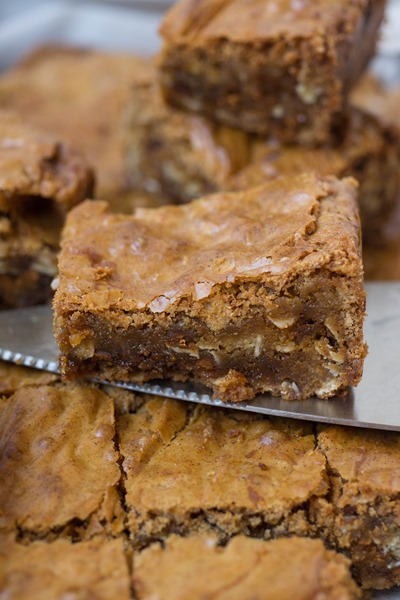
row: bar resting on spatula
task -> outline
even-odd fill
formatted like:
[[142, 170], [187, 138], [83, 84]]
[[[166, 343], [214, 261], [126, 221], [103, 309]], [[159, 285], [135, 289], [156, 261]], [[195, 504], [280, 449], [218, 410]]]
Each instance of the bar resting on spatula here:
[[286, 399], [328, 398], [359, 382], [366, 350], [362, 332], [365, 304], [360, 251], [360, 229], [356, 198], [356, 185], [354, 180], [303, 174], [295, 177], [281, 178], [244, 192], [215, 194], [187, 205], [137, 210], [133, 216], [109, 214], [105, 202], [86, 202], [71, 213], [66, 226], [60, 260], [60, 279], [54, 302], [56, 338], [61, 350], [61, 372], [67, 378], [94, 376], [104, 380], [143, 381], [165, 378], [181, 381], [193, 380], [211, 387], [218, 398], [235, 402], [251, 399], [257, 393], [268, 392]]

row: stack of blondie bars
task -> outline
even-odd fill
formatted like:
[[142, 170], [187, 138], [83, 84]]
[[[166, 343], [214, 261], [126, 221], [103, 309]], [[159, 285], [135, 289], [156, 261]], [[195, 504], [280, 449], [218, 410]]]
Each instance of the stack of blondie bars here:
[[197, 0], [181, 0], [167, 13], [161, 28], [165, 46], [155, 60], [76, 49], [41, 48], [0, 79], [0, 307], [7, 308], [47, 301], [54, 290], [55, 334], [60, 347], [62, 378], [0, 362], [0, 598], [131, 598], [137, 600], [292, 598], [338, 600], [361, 598], [363, 590], [388, 588], [400, 584], [400, 435], [269, 418], [142, 395], [84, 379], [148, 381], [157, 378], [193, 381], [211, 388], [217, 397], [237, 403], [267, 391], [288, 401], [316, 396], [328, 399], [360, 381], [366, 349], [362, 333], [365, 304], [360, 232], [373, 253], [397, 207], [400, 179], [400, 136], [389, 122], [348, 100], [374, 52], [386, 2], [382, 0]]

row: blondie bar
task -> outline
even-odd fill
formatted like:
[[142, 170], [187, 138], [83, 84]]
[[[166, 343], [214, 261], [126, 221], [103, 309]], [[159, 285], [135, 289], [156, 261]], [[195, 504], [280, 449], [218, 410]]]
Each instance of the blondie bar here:
[[134, 414], [121, 415], [117, 422], [122, 464], [125, 474], [126, 504], [128, 511], [128, 525], [134, 545], [138, 548], [147, 546], [152, 540], [165, 539], [173, 532], [186, 536], [195, 532], [214, 533], [222, 543], [237, 533], [268, 538], [291, 534], [310, 535], [314, 531], [308, 517], [308, 504], [312, 498], [326, 495], [328, 488], [324, 456], [315, 450], [314, 437], [311, 426], [297, 422], [282, 421], [222, 410], [196, 407], [170, 400], [154, 399], [147, 402]]
[[85, 599], [108, 600], [115, 598], [122, 600], [131, 600], [128, 568], [124, 552], [122, 540], [107, 540], [98, 538], [85, 542], [72, 544], [66, 540], [57, 540], [51, 543], [37, 541], [27, 546], [17, 543], [9, 536], [0, 535], [0, 589], [3, 597], [15, 600], [55, 600]]
[[215, 600], [251, 600], [264, 598], [275, 600], [320, 598], [326, 600], [354, 600], [361, 597], [360, 591], [352, 579], [349, 570], [349, 563], [344, 557], [324, 548], [320, 541], [295, 538], [267, 542], [237, 536], [225, 547], [219, 547], [212, 536], [198, 536], [184, 539], [172, 537], [164, 547], [154, 545], [135, 557], [133, 576], [134, 589], [138, 600], [151, 600], [161, 598], [165, 600], [202, 600], [209, 598]]
[[55, 333], [61, 352], [60, 365], [65, 378], [96, 375], [102, 379], [144, 381], [156, 378], [192, 379], [212, 388], [216, 396], [231, 401], [243, 401], [260, 392], [269, 392], [287, 399], [302, 399], [315, 395], [324, 398], [343, 392], [349, 385], [356, 385], [361, 377], [365, 348], [362, 336], [365, 296], [363, 288], [355, 182], [302, 174], [296, 177], [280, 178], [244, 192], [216, 194], [186, 205], [138, 210], [134, 216], [110, 215], [104, 202], [86, 202], [71, 214], [66, 227], [60, 259], [60, 281], [55, 297]]
[[347, 552], [352, 561], [354, 575], [367, 588], [387, 588], [400, 583], [400, 437], [398, 433], [382, 432], [349, 429], [338, 427], [327, 427], [318, 434], [318, 448], [326, 457], [331, 475], [331, 498], [315, 500], [317, 521], [322, 536], [338, 549]]
[[92, 194], [93, 184], [93, 174], [84, 159], [56, 141], [33, 130], [20, 121], [14, 114], [0, 111], [0, 308], [30, 305], [49, 300], [52, 294], [50, 283], [57, 270], [57, 257], [61, 228], [68, 210]]
[[167, 14], [161, 28], [164, 44], [160, 59], [160, 78], [166, 99], [175, 106], [200, 113], [224, 124], [260, 134], [268, 134], [289, 143], [296, 142], [311, 144], [328, 141], [334, 116], [342, 110], [347, 93], [357, 81], [374, 52], [379, 27], [383, 17], [385, 4], [384, 0], [318, 0], [299, 2], [253, 0], [250, 4], [245, 0], [181, 0]]
[[14, 532], [18, 531], [22, 537], [30, 538], [60, 536], [89, 537], [100, 531], [116, 532], [120, 530], [122, 511], [117, 490], [120, 474], [118, 455], [114, 447], [114, 418], [112, 401], [96, 388], [87, 386], [53, 385], [54, 386], [24, 387], [8, 398], [0, 400], [0, 530]]
[[97, 184], [96, 189], [98, 197], [114, 201], [117, 210], [130, 204], [124, 196], [130, 192], [123, 164], [120, 121], [122, 109], [135, 82], [140, 80], [140, 71], [146, 72], [149, 60], [131, 55], [105, 53], [71, 48], [53, 47], [43, 47], [26, 58], [22, 63], [0, 77], [0, 108], [12, 108], [35, 126], [70, 143], [72, 147], [79, 149], [95, 168]]
[[148, 76], [137, 82], [125, 113], [125, 141], [126, 167], [133, 186], [167, 197], [173, 202], [185, 202], [206, 194], [222, 190], [239, 189], [262, 183], [279, 175], [291, 175], [313, 170], [321, 175], [354, 176], [360, 184], [359, 201], [364, 243], [380, 241], [382, 229], [396, 206], [400, 185], [400, 137], [394, 127], [382, 124], [381, 119], [350, 107], [328, 143], [317, 149], [279, 144], [276, 139], [257, 136], [216, 124], [205, 118], [173, 109], [163, 102], [154, 71], [149, 69]]

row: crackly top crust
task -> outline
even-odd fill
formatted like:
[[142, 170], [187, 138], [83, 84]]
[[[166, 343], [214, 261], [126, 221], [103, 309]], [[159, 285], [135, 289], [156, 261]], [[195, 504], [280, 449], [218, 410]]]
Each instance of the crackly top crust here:
[[2, 480], [0, 487], [0, 529], [12, 530], [17, 526], [40, 533], [64, 525], [72, 519], [85, 520], [100, 507], [113, 486], [118, 482], [120, 474], [113, 442], [114, 430], [113, 403], [107, 396], [92, 386], [25, 387], [7, 399], [3, 399], [0, 404], [0, 456]]
[[331, 468], [344, 482], [344, 496], [348, 493], [356, 494], [361, 493], [367, 497], [371, 494], [376, 495], [400, 494], [400, 474], [399, 469], [400, 437], [397, 433], [351, 429], [340, 427], [328, 427], [318, 434], [318, 445], [326, 456]]
[[349, 561], [344, 557], [326, 549], [321, 541], [302, 538], [279, 539], [270, 542], [238, 536], [231, 540], [226, 547], [218, 547], [215, 539], [211, 536], [194, 536], [187, 538], [171, 536], [165, 546], [154, 545], [134, 558], [133, 581], [138, 600], [149, 600], [161, 597], [165, 600], [178, 600], [212, 598], [216, 600], [238, 600], [266, 597], [266, 591], [269, 599], [295, 598], [299, 600], [306, 600], [317, 597], [326, 600], [347, 600], [360, 597], [360, 593], [349, 572]]
[[112, 598], [127, 600], [131, 597], [127, 564], [124, 554], [122, 540], [109, 540], [98, 538], [85, 542], [72, 544], [68, 541], [59, 539], [51, 543], [36, 541], [27, 546], [14, 542], [10, 537], [0, 536], [0, 588], [4, 595], [15, 600], [48, 600], [74, 598], [105, 600]]
[[126, 179], [123, 167], [122, 148], [120, 141], [120, 114], [134, 81], [138, 80], [141, 68], [146, 71], [148, 60], [130, 55], [110, 54], [70, 48], [44, 47], [34, 52], [24, 62], [0, 77], [0, 107], [14, 110], [35, 126], [64, 140], [80, 151], [96, 170], [97, 192], [100, 197], [109, 198], [125, 188]]
[[144, 309], [157, 313], [173, 310], [174, 303], [187, 296], [200, 301], [214, 293], [216, 284], [228, 285], [257, 280], [279, 290], [289, 279], [301, 274], [307, 274], [321, 268], [349, 276], [361, 277], [361, 265], [359, 241], [359, 223], [356, 202], [356, 184], [351, 178], [340, 181], [335, 178], [304, 174], [296, 177], [281, 178], [244, 192], [215, 194], [184, 206], [169, 206], [156, 209], [138, 209], [134, 216], [108, 215], [105, 202], [85, 203], [73, 211], [68, 220], [59, 264], [60, 282], [55, 301], [56, 311], [61, 314], [80, 306], [95, 312], [110, 308], [130, 311]]
[[[177, 43], [182, 42], [197, 43], [202, 40], [227, 38], [242, 42], [252, 43], [256, 40], [279, 36], [306, 37], [316, 36], [321, 45], [323, 34], [336, 35], [339, 40], [345, 33], [350, 36], [368, 5], [368, 0], [303, 0], [299, 3], [288, 0], [278, 0], [270, 3], [263, 0], [254, 0], [250, 3], [242, 0], [182, 0], [170, 9], [161, 27], [161, 35], [167, 40]], [[328, 42], [333, 45], [334, 38]]]
[[12, 211], [15, 197], [26, 196], [32, 197], [31, 202], [34, 203], [34, 197], [44, 198], [54, 200], [61, 211], [65, 212], [92, 194], [93, 184], [93, 174], [85, 160], [77, 153], [47, 135], [40, 133], [25, 123], [15, 114], [0, 110], [0, 211], [7, 212]]
[[304, 424], [258, 418], [247, 415], [231, 414], [222, 410], [198, 408], [190, 419], [185, 418], [187, 409], [170, 400], [155, 399], [145, 404], [136, 415], [122, 415], [119, 420], [120, 449], [126, 474], [126, 502], [135, 514], [140, 514], [142, 519], [153, 512], [190, 517], [191, 511], [221, 509], [232, 511], [266, 511], [272, 519], [282, 518], [288, 511], [315, 496], [326, 494], [325, 463], [323, 455], [314, 451], [314, 438], [310, 427]]

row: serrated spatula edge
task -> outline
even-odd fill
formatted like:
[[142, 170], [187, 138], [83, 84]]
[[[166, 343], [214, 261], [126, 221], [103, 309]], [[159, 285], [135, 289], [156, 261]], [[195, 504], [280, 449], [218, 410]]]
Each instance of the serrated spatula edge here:
[[[250, 402], [240, 403], [228, 403], [211, 397], [209, 389], [192, 382], [180, 383], [166, 381], [145, 383], [99, 382], [139, 392], [220, 407], [277, 416], [327, 423], [400, 431], [400, 370], [397, 365], [400, 352], [400, 283], [373, 283], [367, 285], [367, 317], [365, 325], [365, 332], [370, 351], [365, 364], [365, 373], [361, 383], [357, 388], [350, 390], [346, 397], [337, 397], [326, 400], [312, 398], [302, 401], [284, 401], [266, 394], [258, 396]], [[57, 355], [58, 351], [52, 332], [52, 314], [49, 306], [0, 312], [0, 358], [26, 366], [58, 373]]]

